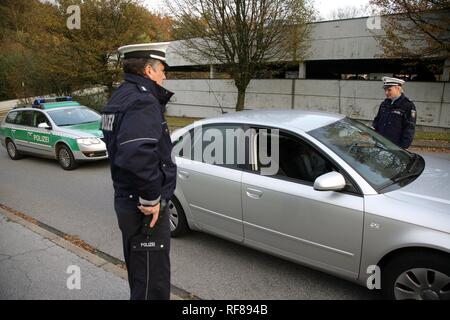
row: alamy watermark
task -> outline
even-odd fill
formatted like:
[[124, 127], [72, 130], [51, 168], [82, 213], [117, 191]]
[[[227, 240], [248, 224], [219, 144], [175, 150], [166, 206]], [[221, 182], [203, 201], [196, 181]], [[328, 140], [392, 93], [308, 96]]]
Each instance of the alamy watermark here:
[[366, 271], [369, 276], [367, 279], [366, 284], [368, 289], [371, 290], [377, 289], [381, 289], [381, 270], [379, 266], [375, 265], [369, 265]]
[[279, 160], [280, 156], [279, 133], [279, 129], [263, 129], [257, 130], [252, 128], [245, 130], [241, 128], [227, 128], [223, 130], [218, 128], [204, 128], [200, 125], [194, 127], [193, 134], [186, 134], [182, 136], [182, 140], [175, 144], [172, 153], [172, 161], [175, 162], [175, 156], [203, 163], [219, 165], [229, 165], [234, 166], [248, 164], [263, 175], [275, 175], [279, 170]]
[[372, 30], [380, 30], [382, 29], [381, 20], [381, 16], [369, 16], [366, 21], [366, 25], [367, 29]]
[[66, 285], [69, 290], [81, 290], [81, 270], [79, 266], [75, 265], [71, 265], [67, 267], [66, 273], [70, 275], [69, 276], [66, 281]]
[[67, 19], [66, 24], [67, 28], [70, 30], [79, 29], [77, 30], [81, 29], [81, 10], [80, 6], [76, 5], [71, 5], [67, 7], [66, 13], [70, 15]]

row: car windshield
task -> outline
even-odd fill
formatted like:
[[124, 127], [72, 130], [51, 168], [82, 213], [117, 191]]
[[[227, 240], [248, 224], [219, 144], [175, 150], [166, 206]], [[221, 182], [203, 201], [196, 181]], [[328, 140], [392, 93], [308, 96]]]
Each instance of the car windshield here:
[[81, 124], [100, 121], [101, 118], [99, 114], [85, 107], [74, 107], [76, 108], [71, 108], [57, 109], [48, 111], [49, 116], [50, 116], [57, 126], [65, 126]]
[[404, 178], [416, 176], [422, 171], [418, 164], [421, 157], [411, 153], [399, 147], [370, 128], [359, 122], [346, 118], [323, 127], [307, 132], [312, 136], [332, 150], [357, 171], [375, 190], [380, 191]]

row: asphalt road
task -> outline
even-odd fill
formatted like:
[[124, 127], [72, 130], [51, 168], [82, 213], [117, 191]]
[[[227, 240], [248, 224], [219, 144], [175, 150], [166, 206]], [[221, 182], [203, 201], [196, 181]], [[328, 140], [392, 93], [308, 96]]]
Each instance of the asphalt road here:
[[[184, 237], [172, 240], [171, 260], [172, 264], [172, 284], [205, 299], [378, 299], [379, 294], [344, 280], [242, 246], [237, 244], [198, 232], [193, 232]], [[18, 161], [10, 160], [4, 148], [0, 148], [0, 203], [20, 211], [40, 221], [69, 234], [76, 235], [98, 249], [123, 260], [120, 232], [118, 228], [113, 206], [113, 192], [108, 161], [83, 165], [76, 170], [68, 172], [61, 169], [56, 161], [27, 157]], [[450, 160], [450, 154], [438, 155]]]

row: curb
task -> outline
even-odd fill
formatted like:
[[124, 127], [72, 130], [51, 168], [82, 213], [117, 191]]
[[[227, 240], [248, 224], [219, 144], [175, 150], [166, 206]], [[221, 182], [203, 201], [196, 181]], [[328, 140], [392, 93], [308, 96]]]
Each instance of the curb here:
[[[93, 248], [93, 252], [91, 252], [81, 246], [78, 246], [68, 240], [65, 239], [68, 235], [28, 216], [4, 205], [0, 203], [0, 214], [1, 214], [11, 221], [17, 223], [38, 234], [50, 241], [63, 248], [84, 259], [98, 267], [119, 277], [127, 281], [128, 279], [126, 270], [124, 267], [124, 262], [99, 250]], [[199, 298], [194, 295], [172, 285], [170, 300], [199, 300]]]

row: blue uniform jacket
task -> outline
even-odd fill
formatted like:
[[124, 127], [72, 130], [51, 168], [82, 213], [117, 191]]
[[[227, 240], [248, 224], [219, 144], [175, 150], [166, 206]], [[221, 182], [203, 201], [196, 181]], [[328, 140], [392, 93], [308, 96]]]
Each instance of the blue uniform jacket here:
[[171, 158], [172, 145], [168, 126], [164, 116], [165, 107], [173, 94], [151, 80], [138, 75], [130, 74], [125, 74], [125, 80], [112, 95], [108, 103], [102, 112], [102, 129], [110, 160], [112, 180], [116, 192], [134, 194], [140, 197], [141, 204], [153, 205], [162, 199], [168, 200], [172, 197], [176, 184], [176, 167]]
[[384, 100], [380, 106], [378, 113], [373, 122], [373, 126], [375, 130], [402, 148], [409, 148], [414, 138], [416, 121], [416, 108], [413, 102], [408, 99], [403, 93], [398, 99], [393, 102], [389, 99]]

